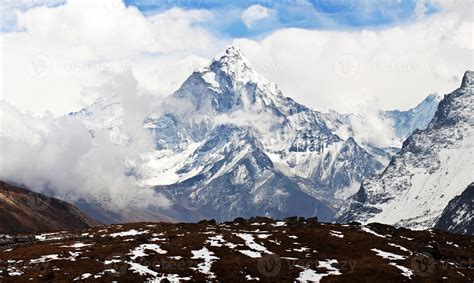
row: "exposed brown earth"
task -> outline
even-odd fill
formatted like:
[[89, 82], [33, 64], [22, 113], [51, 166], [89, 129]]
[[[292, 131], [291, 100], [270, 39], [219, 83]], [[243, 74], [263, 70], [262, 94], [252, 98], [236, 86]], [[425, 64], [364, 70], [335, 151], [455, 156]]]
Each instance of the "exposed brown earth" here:
[[83, 229], [95, 226], [99, 224], [84, 214], [78, 209], [69, 203], [24, 189], [0, 181], [0, 234], [32, 233], [37, 232], [80, 229]]
[[265, 218], [256, 218], [249, 220], [237, 220], [225, 223], [203, 222], [196, 224], [142, 223], [103, 226], [83, 230], [80, 234], [66, 233], [49, 235], [49, 241], [44, 235], [34, 239], [30, 236], [30, 243], [6, 243], [0, 247], [0, 282], [33, 282], [37, 281], [60, 282], [66, 281], [135, 282], [165, 279], [172, 281], [201, 281], [240, 282], [244, 281], [283, 282], [320, 279], [324, 282], [409, 282], [470, 282], [474, 281], [473, 243], [474, 237], [450, 234], [443, 231], [414, 231], [377, 224], [362, 226], [356, 223], [347, 225], [319, 223], [315, 220], [291, 219], [284, 221], [275, 221]]

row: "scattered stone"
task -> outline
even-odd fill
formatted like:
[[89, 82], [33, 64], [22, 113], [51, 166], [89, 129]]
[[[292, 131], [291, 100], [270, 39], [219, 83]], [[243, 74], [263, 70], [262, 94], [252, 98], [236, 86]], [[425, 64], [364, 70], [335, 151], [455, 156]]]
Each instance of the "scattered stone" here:
[[[226, 282], [241, 282], [258, 279], [263, 282], [292, 282], [300, 280], [349, 282], [356, 281], [392, 282], [414, 281], [419, 282], [441, 282], [445, 276], [450, 282], [474, 282], [474, 272], [470, 258], [474, 253], [473, 236], [462, 236], [436, 230], [416, 231], [377, 224], [364, 226], [345, 224], [318, 223], [316, 218], [301, 219], [296, 217], [287, 218], [284, 222], [261, 217], [254, 217], [248, 220], [240, 218], [226, 224], [204, 221], [199, 224], [185, 223], [134, 223], [104, 226], [78, 231], [32, 235], [0, 236], [1, 239], [30, 240], [0, 246], [0, 272], [0, 282], [27, 282], [32, 277], [34, 282], [71, 282], [75, 280], [91, 282], [180, 282], [184, 281], [199, 282], [217, 281]], [[84, 235], [80, 241], [76, 239], [77, 235]]]
[[298, 221], [298, 217], [294, 216], [292, 217], [290, 217], [284, 218], [284, 221], [289, 224], [292, 224], [297, 222]]
[[245, 219], [241, 217], [238, 217], [236, 218], [231, 222], [236, 223], [245, 223], [246, 221]]

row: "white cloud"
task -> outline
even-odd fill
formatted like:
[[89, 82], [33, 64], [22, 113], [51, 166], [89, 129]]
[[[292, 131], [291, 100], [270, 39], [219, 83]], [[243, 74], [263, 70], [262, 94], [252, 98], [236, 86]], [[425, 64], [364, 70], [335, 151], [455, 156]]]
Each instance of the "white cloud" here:
[[[146, 17], [133, 7], [125, 7], [120, 0], [72, 0], [55, 8], [37, 7], [20, 14], [17, 29], [24, 32], [1, 33], [2, 53], [1, 98], [21, 109], [38, 114], [49, 111], [55, 114], [63, 114], [89, 104], [100, 94], [84, 90], [102, 85], [106, 80], [104, 74], [121, 72], [131, 68], [142, 91], [159, 96], [167, 95], [174, 91], [195, 68], [203, 65], [229, 43], [226, 39], [219, 39], [200, 24], [216, 19], [210, 11], [173, 9]], [[375, 105], [384, 109], [407, 108], [415, 105], [428, 94], [433, 92], [446, 93], [456, 87], [464, 70], [473, 67], [473, 33], [472, 6], [452, 5], [441, 2], [439, 7], [443, 12], [432, 16], [426, 15], [417, 21], [396, 27], [351, 32], [295, 29], [281, 29], [260, 40], [241, 39], [236, 41], [259, 71], [278, 84], [286, 95], [317, 109], [331, 108], [345, 112], [366, 101], [375, 101]], [[252, 14], [257, 18], [269, 16], [274, 12], [262, 6], [246, 9], [260, 12]], [[433, 5], [434, 1], [420, 1], [420, 6]]]
[[258, 4], [253, 4], [255, 5], [252, 5], [242, 12], [241, 17], [242, 20], [248, 28], [252, 28], [256, 22], [269, 18], [273, 17], [275, 15], [276, 11], [263, 6]]
[[241, 110], [237, 110], [229, 114], [223, 114], [219, 115], [214, 118], [214, 122], [216, 125], [227, 124], [232, 124], [241, 127], [251, 127], [263, 134], [269, 132], [273, 126], [281, 125], [282, 121], [272, 113], [263, 112], [256, 115], [254, 111]]
[[71, 116], [38, 118], [23, 112], [6, 103], [0, 102], [1, 123], [0, 140], [0, 179], [20, 183], [34, 190], [46, 193], [68, 201], [75, 202], [82, 198], [90, 202], [117, 210], [134, 207], [144, 208], [150, 205], [157, 207], [167, 207], [169, 203], [166, 198], [152, 190], [139, 190], [135, 175], [127, 173], [141, 153], [153, 151], [153, 138], [145, 132], [137, 132], [136, 129], [142, 129], [143, 117], [149, 112], [150, 98], [139, 96], [137, 92], [137, 83], [129, 72], [112, 79], [113, 84], [103, 86], [103, 91], [116, 94], [124, 107], [124, 131], [132, 137], [132, 142], [126, 147], [115, 144], [108, 136], [107, 129], [94, 129], [94, 140], [89, 130], [80, 119]]
[[368, 101], [373, 102], [373, 106], [385, 109], [405, 109], [415, 106], [430, 93], [449, 93], [459, 86], [464, 71], [474, 67], [473, 24], [472, 16], [455, 9], [446, 9], [443, 13], [423, 17], [418, 21], [394, 27], [375, 30], [335, 31], [292, 29], [279, 30], [260, 40], [240, 39], [235, 41], [259, 71], [268, 78], [278, 84], [284, 95], [292, 97], [304, 104], [317, 109], [333, 109], [344, 112], [352, 112], [357, 105], [364, 104]]
[[[191, 10], [173, 9], [147, 16], [142, 15], [135, 7], [125, 7], [120, 0], [70, 0], [66, 4], [52, 8], [42, 6], [30, 9], [18, 15], [18, 22], [14, 31], [0, 34], [2, 45], [0, 119], [0, 179], [14, 181], [72, 202], [83, 196], [90, 202], [92, 197], [98, 198], [99, 204], [115, 209], [153, 206], [165, 207], [170, 204], [167, 199], [151, 190], [140, 190], [134, 175], [130, 173], [142, 153], [153, 151], [153, 142], [146, 131], [140, 131], [144, 116], [150, 113], [150, 107], [158, 103], [162, 97], [176, 90], [188, 75], [225, 47], [228, 43], [216, 38], [199, 24], [208, 20], [213, 16], [207, 10]], [[116, 145], [105, 129], [95, 129], [94, 140], [85, 125], [77, 119], [60, 115], [79, 110], [101, 96], [109, 96], [113, 94], [118, 95], [124, 107], [124, 129], [133, 142], [125, 147]]]
[[392, 121], [381, 119], [378, 112], [373, 107], [369, 107], [367, 105], [357, 111], [364, 114], [363, 116], [355, 117], [351, 117], [351, 121], [352, 129], [356, 142], [363, 144], [368, 144], [383, 148], [395, 146], [401, 146], [401, 142], [397, 138], [393, 129]]
[[3, 17], [0, 17], [0, 26], [2, 31], [6, 31], [11, 30], [16, 28], [16, 24], [18, 19], [18, 15], [27, 10], [32, 8], [41, 6], [50, 7], [55, 6], [61, 4], [65, 2], [65, 0], [36, 0], [20, 1], [14, 0], [16, 1], [10, 1], [6, 0], [1, 2], [0, 9], [0, 13]]
[[215, 37], [199, 24], [211, 18], [212, 14], [205, 10], [191, 10], [173, 9], [149, 16], [145, 16], [134, 7], [127, 7], [119, 0], [70, 0], [66, 4], [51, 8], [43, 6], [30, 9], [18, 16], [18, 24], [15, 32], [4, 33], [0, 35], [2, 44], [1, 97], [22, 110], [40, 114], [47, 110], [59, 115], [76, 110], [92, 102], [98, 94], [84, 93], [85, 89], [99, 86], [106, 82], [106, 73], [119, 73], [131, 68], [141, 89], [158, 96], [167, 95], [178, 88], [180, 83], [196, 68], [201, 66], [206, 60], [222, 50], [228, 43]]

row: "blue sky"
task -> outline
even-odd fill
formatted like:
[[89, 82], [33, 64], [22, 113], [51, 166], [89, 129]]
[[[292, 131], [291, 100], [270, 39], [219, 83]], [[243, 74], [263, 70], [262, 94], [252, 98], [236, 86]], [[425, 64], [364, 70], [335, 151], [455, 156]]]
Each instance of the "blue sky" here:
[[[279, 29], [292, 27], [297, 28], [343, 30], [365, 28], [379, 28], [416, 20], [417, 3], [423, 3], [424, 10], [423, 15], [436, 13], [437, 9], [427, 1], [423, 0], [256, 0], [127, 0], [123, 0], [127, 6], [136, 6], [144, 15], [151, 15], [155, 13], [159, 13], [172, 8], [181, 8], [186, 10], [201, 9], [209, 10], [215, 16], [213, 21], [202, 23], [206, 28], [218, 35], [231, 38], [240, 37], [258, 37]], [[66, 0], [43, 0], [41, 1], [15, 1], [1, 6], [3, 17], [1, 31], [8, 31], [14, 26], [16, 18], [16, 10], [24, 11], [30, 8], [43, 4], [52, 7], [63, 4]], [[270, 12], [267, 17], [259, 19], [250, 26], [242, 20], [242, 12], [254, 5], [258, 5]]]
[[[262, 75], [276, 83], [285, 95], [316, 109], [334, 109], [341, 112], [353, 111], [354, 105], [369, 104], [378, 109], [409, 109], [432, 92], [447, 93], [458, 86], [459, 77], [467, 69], [472, 69], [472, 5], [433, 0], [230, 0], [126, 0], [127, 9], [120, 0], [19, 0], [2, 2], [1, 9], [3, 66], [9, 68], [4, 74], [2, 94], [8, 94], [8, 101], [23, 110], [41, 114], [46, 110], [56, 114], [68, 113], [89, 103], [99, 94], [91, 90], [110, 79], [104, 73], [131, 69], [140, 89], [158, 96], [169, 95], [196, 69], [206, 64], [229, 44], [238, 46]], [[37, 61], [49, 63], [43, 76], [36, 78], [34, 66]], [[340, 72], [347, 62], [354, 63], [348, 75]], [[31, 93], [43, 93], [40, 100], [31, 99]], [[99, 64], [100, 68], [88, 68]], [[73, 66], [71, 70], [62, 66]]]
[[[175, 7], [186, 9], [204, 9], [209, 10], [216, 16], [214, 21], [206, 23], [208, 28], [221, 35], [231, 37], [252, 37], [267, 34], [277, 29], [291, 27], [313, 29], [340, 29], [377, 28], [401, 23], [414, 20], [418, 0], [262, 0], [258, 1], [242, 0], [125, 0], [126, 5], [135, 6], [145, 14], [151, 14]], [[243, 22], [241, 16], [244, 11], [252, 5], [259, 5], [271, 11], [271, 16], [257, 21], [250, 27]], [[436, 13], [435, 7], [425, 4], [425, 14]]]

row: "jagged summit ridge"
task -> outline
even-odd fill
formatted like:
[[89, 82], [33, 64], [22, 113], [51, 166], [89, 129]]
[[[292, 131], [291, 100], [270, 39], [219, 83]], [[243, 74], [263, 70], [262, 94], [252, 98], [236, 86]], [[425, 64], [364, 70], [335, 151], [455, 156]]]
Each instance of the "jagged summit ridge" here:
[[[437, 94], [431, 94], [415, 107], [405, 111], [395, 110], [386, 111], [386, 110], [373, 111], [373, 113], [363, 113], [341, 114], [334, 111], [323, 113], [324, 119], [329, 128], [342, 138], [345, 139], [352, 136], [356, 141], [360, 145], [386, 165], [388, 165], [391, 158], [400, 148], [403, 142], [416, 130], [423, 130], [427, 128], [434, 116], [442, 97]], [[378, 133], [375, 137], [366, 135], [366, 133], [372, 130], [365, 120], [376, 121], [387, 128], [382, 133]], [[379, 142], [382, 139], [383, 143]]]
[[466, 123], [471, 126], [474, 125], [474, 72], [470, 71], [466, 71], [463, 77], [461, 87], [452, 93], [445, 96], [445, 100], [441, 101], [436, 114], [429, 127], [432, 128], [439, 128], [456, 125], [462, 122]]
[[243, 52], [236, 46], [235, 45], [231, 45], [226, 48], [224, 54], [219, 55], [214, 58], [211, 64], [212, 65], [218, 61], [219, 65], [229, 67], [230, 69], [234, 69], [238, 67], [245, 67], [242, 69], [246, 69], [249, 71], [255, 71], [255, 70], [250, 62], [245, 56]]
[[392, 160], [383, 173], [366, 179], [363, 183], [359, 191], [345, 207], [339, 212], [339, 221], [379, 222], [420, 229], [432, 228], [437, 222], [444, 209], [452, 199], [461, 193], [473, 181], [474, 163], [474, 98], [471, 78], [473, 72], [467, 72], [463, 80], [462, 87], [449, 94], [440, 102], [434, 118], [430, 123], [427, 129], [416, 131], [405, 141], [401, 150]]
[[[248, 217], [262, 215], [280, 218], [291, 215], [314, 216], [329, 220], [343, 201], [358, 190], [363, 179], [382, 170], [384, 166], [374, 155], [359, 144], [357, 138], [340, 136], [330, 126], [326, 116], [305, 106], [282, 94], [275, 85], [256, 72], [240, 50], [231, 46], [225, 52], [210, 62], [208, 66], [193, 72], [176, 92], [165, 99], [158, 111], [152, 113], [145, 118], [144, 126], [154, 136], [155, 150], [140, 155], [130, 166], [141, 187], [152, 188], [167, 197], [172, 204], [168, 209], [152, 208], [162, 215], [183, 221], [195, 221], [202, 218], [225, 220], [240, 216]], [[423, 123], [433, 116], [423, 114], [437, 105], [436, 96], [430, 96], [425, 107], [419, 107], [414, 115], [405, 115], [401, 127], [408, 127], [416, 117], [423, 117]], [[119, 106], [116, 111], [107, 111], [115, 117], [104, 117], [100, 115], [86, 115], [91, 123], [102, 117], [98, 124], [113, 120], [115, 125], [120, 125]], [[114, 135], [122, 132], [121, 127], [104, 127], [113, 130]], [[99, 104], [90, 112], [103, 111]]]
[[[381, 170], [383, 166], [353, 140], [345, 141], [328, 128], [321, 114], [283, 96], [275, 85], [256, 72], [240, 50], [233, 45], [207, 66], [194, 72], [170, 98], [169, 104], [177, 104], [178, 108], [166, 107], [168, 111], [164, 115], [148, 120], [147, 127], [153, 131], [157, 139], [157, 150], [173, 149], [174, 154], [185, 154], [185, 165], [181, 164], [174, 168], [167, 169], [177, 176], [173, 185], [160, 183], [160, 174], [155, 175], [148, 184], [157, 185], [157, 190], [166, 191], [172, 198], [184, 192], [202, 207], [206, 207], [209, 218], [228, 219], [236, 216], [271, 215], [280, 217], [288, 213], [297, 211], [296, 199], [307, 204], [299, 211], [307, 217], [313, 213], [328, 220], [338, 204], [337, 199], [350, 195], [355, 184], [360, 184], [363, 177]], [[183, 105], [192, 105], [191, 109], [183, 114]], [[228, 140], [219, 139], [221, 135], [229, 136]], [[153, 168], [146, 170], [153, 175]]]
[[474, 71], [467, 70], [469, 71], [466, 71], [463, 77], [461, 87], [469, 87], [473, 85], [474, 83]]
[[215, 66], [219, 66], [221, 70], [226, 71], [229, 73], [237, 73], [246, 71], [254, 73], [256, 75], [256, 71], [250, 61], [246, 58], [244, 54], [238, 47], [234, 45], [229, 45], [226, 49], [224, 53], [215, 57], [212, 61], [210, 67]]
[[207, 114], [210, 112], [221, 113], [227, 113], [239, 109], [244, 109], [253, 108], [262, 110], [278, 103], [277, 98], [282, 96], [276, 85], [268, 80], [258, 73], [238, 48], [234, 46], [229, 46], [225, 52], [212, 60], [208, 66], [196, 70], [182, 85], [172, 96], [172, 98], [182, 99], [183, 98], [195, 105], [191, 112], [197, 112]]
[[200, 74], [204, 79], [207, 82], [213, 87], [218, 86], [219, 82], [215, 78], [229, 80], [233, 84], [233, 88], [244, 87], [247, 83], [262, 84], [269, 84], [271, 83], [256, 71], [256, 70], [240, 49], [233, 44], [226, 49], [224, 53], [217, 56], [211, 61], [210, 65], [197, 70], [196, 73]]

